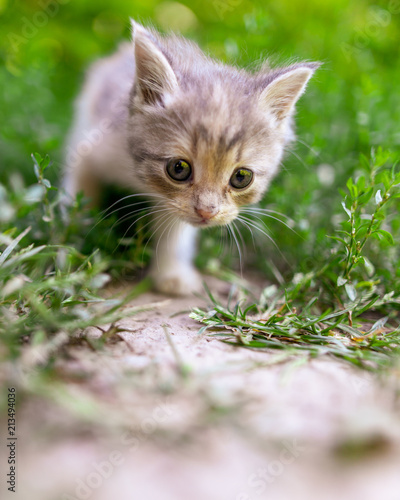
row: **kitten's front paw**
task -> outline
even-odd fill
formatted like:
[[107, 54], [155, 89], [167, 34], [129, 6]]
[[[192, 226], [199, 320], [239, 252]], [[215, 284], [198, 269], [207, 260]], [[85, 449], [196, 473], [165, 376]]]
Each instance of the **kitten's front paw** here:
[[199, 272], [195, 269], [191, 267], [181, 267], [163, 271], [158, 271], [154, 270], [150, 273], [153, 280], [155, 290], [166, 295], [181, 296], [190, 294], [194, 292], [201, 292], [203, 288], [202, 283], [202, 278]]

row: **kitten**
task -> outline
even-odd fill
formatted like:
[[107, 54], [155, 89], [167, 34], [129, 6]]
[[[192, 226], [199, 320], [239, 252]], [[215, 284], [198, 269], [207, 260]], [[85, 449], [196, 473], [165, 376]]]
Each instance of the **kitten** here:
[[147, 195], [154, 201], [154, 225], [157, 254], [152, 264], [151, 273], [156, 289], [167, 294], [181, 295], [200, 288], [201, 280], [192, 263], [194, 252], [197, 228], [228, 224], [235, 219], [241, 206], [259, 201], [278, 169], [286, 144], [293, 138], [292, 121], [295, 104], [319, 63], [301, 63], [278, 69], [260, 70], [254, 74], [228, 66], [210, 59], [194, 44], [178, 36], [163, 36], [132, 21], [133, 42], [123, 44], [117, 53], [94, 64], [89, 73], [82, 92], [77, 102], [76, 117], [67, 148], [65, 186], [72, 198], [81, 190], [95, 202], [99, 197], [99, 182], [115, 183]]

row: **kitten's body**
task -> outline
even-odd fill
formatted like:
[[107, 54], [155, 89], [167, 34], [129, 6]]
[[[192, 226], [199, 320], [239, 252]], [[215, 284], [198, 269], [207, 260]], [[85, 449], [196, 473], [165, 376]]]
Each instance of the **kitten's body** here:
[[[124, 188], [132, 182], [132, 159], [126, 146], [127, 128], [129, 113], [129, 97], [135, 73], [135, 65], [134, 56], [131, 44], [125, 43], [120, 48], [118, 52], [93, 64], [88, 74], [84, 87], [76, 104], [76, 121], [69, 139], [66, 161], [67, 165], [67, 192], [75, 195], [81, 188], [86, 193], [92, 193], [96, 196], [96, 181], [103, 181], [118, 184]], [[133, 185], [129, 187], [135, 188], [140, 186]]]
[[[155, 223], [157, 256], [152, 271], [156, 287], [163, 292], [181, 294], [199, 287], [200, 281], [192, 264], [196, 231], [193, 227], [228, 224], [237, 216], [240, 206], [258, 201], [277, 171], [286, 144], [292, 137], [291, 123], [294, 105], [317, 65], [305, 63], [272, 71], [252, 74], [216, 62], [206, 57], [198, 47], [179, 37], [162, 37], [134, 23], [134, 44], [123, 44], [116, 54], [93, 65], [77, 105], [77, 116], [67, 151], [66, 189], [72, 196], [82, 189], [88, 197], [97, 200], [99, 182], [116, 183], [140, 193], [153, 194], [159, 220]], [[249, 186], [237, 188], [238, 183], [244, 175], [251, 176]], [[182, 181], [182, 164], [191, 175]]]

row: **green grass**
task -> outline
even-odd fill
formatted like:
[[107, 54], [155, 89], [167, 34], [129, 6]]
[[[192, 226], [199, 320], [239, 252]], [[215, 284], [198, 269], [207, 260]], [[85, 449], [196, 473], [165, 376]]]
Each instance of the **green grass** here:
[[327, 243], [324, 249], [318, 249], [321, 254], [313, 253], [314, 266], [305, 273], [298, 273], [279, 287], [273, 284], [264, 290], [258, 302], [248, 304], [244, 301], [231, 305], [231, 298], [225, 308], [209, 293], [212, 305], [208, 311], [195, 309], [190, 317], [206, 325], [200, 331], [210, 330], [227, 343], [257, 349], [281, 349], [306, 354], [311, 357], [326, 355], [335, 356], [364, 368], [375, 369], [393, 364], [400, 351], [400, 292], [398, 254], [392, 232], [397, 230], [397, 202], [400, 197], [400, 171], [397, 167], [396, 160], [390, 153], [380, 150], [370, 158], [360, 157], [360, 173], [356, 179], [350, 178], [342, 192], [341, 208], [344, 212], [343, 220], [332, 235], [327, 235]]
[[[27, 188], [19, 185], [9, 190], [3, 188], [0, 192], [0, 209], [2, 216], [2, 231], [0, 235], [0, 330], [3, 360], [9, 358], [18, 359], [25, 341], [35, 344], [51, 344], [52, 338], [61, 333], [66, 334], [64, 344], [79, 335], [85, 328], [114, 322], [128, 314], [120, 309], [136, 296], [149, 288], [148, 280], [135, 285], [127, 296], [105, 299], [98, 293], [112, 278], [107, 271], [117, 264], [105, 254], [101, 254], [98, 248], [87, 254], [80, 251], [87, 244], [85, 234], [88, 223], [94, 223], [86, 209], [78, 202], [68, 209], [63, 206], [59, 192], [45, 176], [51, 164], [48, 158], [43, 159], [37, 154], [32, 156], [37, 183]], [[45, 359], [43, 369], [49, 360]], [[130, 315], [138, 312], [131, 310]]]
[[[247, 348], [285, 350], [301, 356], [333, 355], [364, 368], [388, 367], [397, 357], [399, 345], [400, 258], [399, 251], [399, 145], [400, 99], [394, 83], [399, 81], [398, 48], [400, 16], [387, 1], [372, 4], [364, 0], [316, 2], [226, 2], [224, 10], [211, 2], [182, 2], [192, 10], [192, 22], [180, 22], [185, 35], [197, 40], [205, 50], [229, 63], [247, 67], [268, 56], [280, 64], [294, 57], [324, 62], [299, 105], [297, 118], [299, 142], [287, 156], [282, 170], [251, 221], [275, 240], [276, 246], [252, 225], [254, 236], [243, 226], [244, 269], [271, 283], [255, 303], [223, 306], [212, 298], [209, 311], [195, 310], [192, 316], [226, 341]], [[0, 131], [0, 358], [18, 360], [23, 344], [47, 345], [62, 331], [70, 338], [87, 326], [114, 322], [127, 300], [149, 286], [146, 281], [127, 298], [104, 299], [101, 291], [106, 282], [140, 275], [150, 256], [146, 233], [130, 231], [119, 245], [127, 227], [118, 230], [118, 211], [98, 224], [99, 215], [88, 210], [81, 198], [65, 214], [57, 188], [62, 171], [63, 145], [72, 115], [72, 103], [82, 81], [83, 70], [90, 61], [112, 51], [120, 40], [128, 37], [128, 16], [163, 27], [169, 3], [119, 0], [111, 5], [107, 2], [71, 2], [62, 6], [34, 35], [15, 42], [15, 35], [22, 36], [24, 18], [32, 21], [38, 8], [34, 2], [0, 2], [0, 18], [4, 35], [0, 41], [0, 108], [2, 112]], [[220, 247], [219, 232], [204, 232], [197, 265], [225, 277], [240, 269], [238, 255]], [[43, 371], [56, 359], [57, 349], [42, 364]], [[264, 209], [278, 212], [280, 221], [268, 216]], [[364, 33], [364, 45], [360, 45], [359, 33]]]

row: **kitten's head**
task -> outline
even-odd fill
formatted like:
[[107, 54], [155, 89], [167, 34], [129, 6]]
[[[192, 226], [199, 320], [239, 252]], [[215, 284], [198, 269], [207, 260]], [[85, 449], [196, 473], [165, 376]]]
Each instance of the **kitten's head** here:
[[218, 63], [206, 57], [198, 47], [185, 40], [175, 36], [165, 38], [133, 22], [133, 37], [135, 53], [135, 79], [131, 94], [128, 139], [131, 154], [136, 164], [135, 173], [146, 188], [165, 197], [165, 202], [178, 217], [196, 226], [223, 225], [235, 219], [241, 206], [258, 201], [266, 190], [281, 161], [285, 145], [293, 136], [291, 124], [295, 104], [318, 65], [314, 63], [302, 63], [279, 69], [259, 72], [254, 74]]

